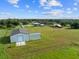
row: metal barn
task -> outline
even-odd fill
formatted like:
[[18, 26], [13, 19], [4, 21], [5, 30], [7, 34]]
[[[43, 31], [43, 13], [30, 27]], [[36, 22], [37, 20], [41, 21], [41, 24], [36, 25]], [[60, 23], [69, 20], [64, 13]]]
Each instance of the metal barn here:
[[17, 30], [13, 30], [11, 34], [10, 39], [11, 43], [14, 42], [16, 43], [16, 47], [17, 46], [25, 45], [25, 42], [31, 40], [36, 40], [40, 39], [40, 33], [30, 33], [27, 31], [23, 29], [15, 29]]

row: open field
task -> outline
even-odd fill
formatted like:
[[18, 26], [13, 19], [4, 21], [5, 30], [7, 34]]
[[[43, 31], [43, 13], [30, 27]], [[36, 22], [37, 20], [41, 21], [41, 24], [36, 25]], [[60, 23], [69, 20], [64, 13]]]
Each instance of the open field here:
[[57, 29], [45, 26], [46, 27], [27, 27], [26, 29], [30, 31], [28, 32], [40, 32], [41, 34], [41, 39], [36, 41], [32, 41], [26, 42], [26, 45], [21, 47], [16, 47], [11, 45], [11, 49], [10, 47], [9, 49], [10, 43], [6, 42], [8, 38], [6, 37], [10, 35], [11, 29], [1, 29], [0, 32], [0, 59], [79, 59], [79, 43], [78, 45], [79, 41], [79, 30], [71, 29], [67, 29], [61, 28], [63, 29]]

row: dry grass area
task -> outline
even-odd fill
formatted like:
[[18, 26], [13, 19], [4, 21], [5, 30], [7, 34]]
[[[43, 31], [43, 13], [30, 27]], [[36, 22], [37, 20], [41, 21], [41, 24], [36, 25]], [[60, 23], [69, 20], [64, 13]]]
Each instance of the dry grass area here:
[[[11, 44], [2, 44], [5, 46], [3, 46], [5, 50], [5, 54], [9, 57], [6, 59], [79, 59], [79, 50], [78, 52], [79, 48], [79, 45], [74, 42], [78, 42], [79, 40], [79, 30], [70, 29], [66, 29], [62, 28], [63, 29], [57, 29], [45, 26], [46, 27], [26, 27], [25, 29], [29, 30], [29, 32], [40, 32], [41, 34], [41, 39], [39, 40], [26, 42], [26, 45], [25, 46], [17, 47], [13, 46], [10, 48], [7, 47]], [[8, 33], [7, 35], [9, 35]]]

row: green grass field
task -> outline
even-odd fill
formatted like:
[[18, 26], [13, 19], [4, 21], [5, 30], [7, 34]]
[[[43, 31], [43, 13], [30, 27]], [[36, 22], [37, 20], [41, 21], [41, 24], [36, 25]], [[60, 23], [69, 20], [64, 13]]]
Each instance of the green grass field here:
[[[19, 47], [15, 47], [15, 46], [7, 42], [7, 40], [8, 40], [10, 39], [6, 37], [9, 36], [11, 31], [11, 29], [1, 29], [0, 32], [0, 59], [79, 59], [79, 43], [78, 45], [79, 41], [79, 30], [71, 29], [67, 29], [61, 28], [63, 29], [57, 29], [45, 26], [46, 27], [27, 27], [26, 29], [30, 32], [40, 32], [41, 34], [41, 39], [39, 40], [26, 42], [26, 45], [24, 46]], [[10, 47], [11, 45], [11, 49]]]

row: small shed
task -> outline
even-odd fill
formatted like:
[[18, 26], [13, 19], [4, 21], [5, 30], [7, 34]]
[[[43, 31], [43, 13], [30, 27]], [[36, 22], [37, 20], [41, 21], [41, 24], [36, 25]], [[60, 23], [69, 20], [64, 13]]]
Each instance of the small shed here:
[[26, 30], [22, 29], [16, 29], [12, 31], [10, 38], [11, 43], [14, 42], [16, 43], [16, 47], [17, 46], [25, 45], [26, 41], [33, 40], [41, 39], [40, 38], [40, 33], [30, 33]]

